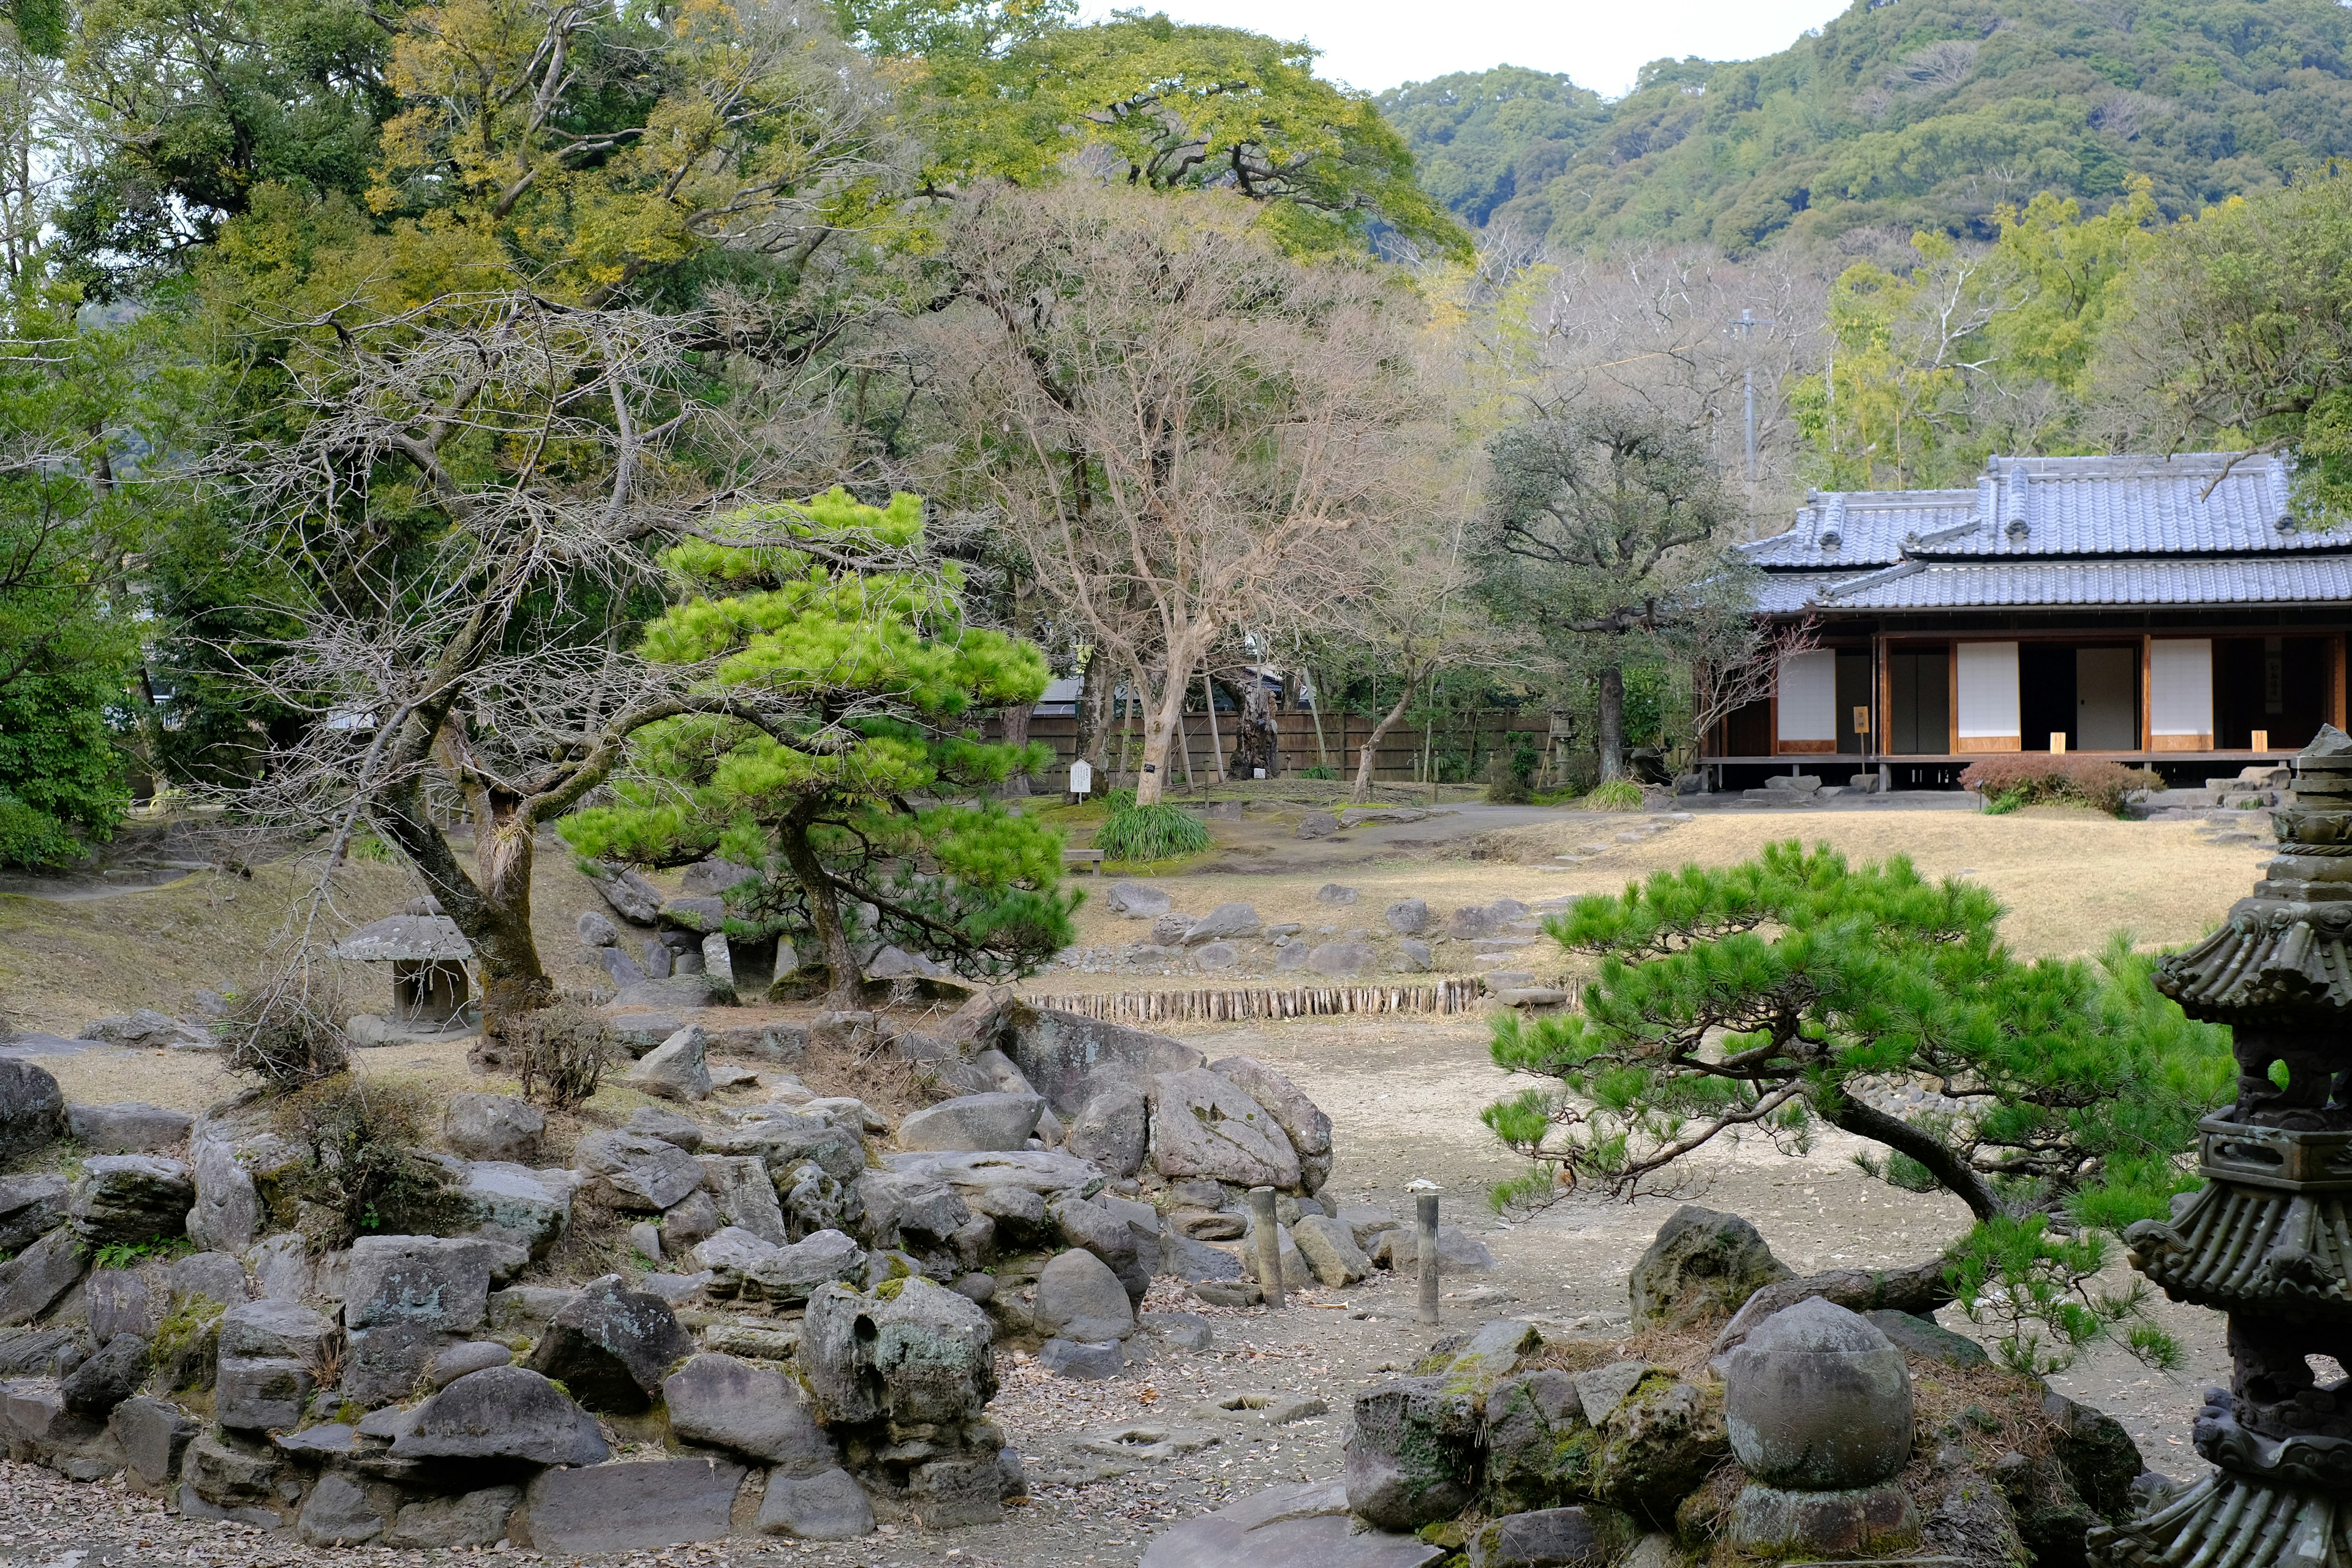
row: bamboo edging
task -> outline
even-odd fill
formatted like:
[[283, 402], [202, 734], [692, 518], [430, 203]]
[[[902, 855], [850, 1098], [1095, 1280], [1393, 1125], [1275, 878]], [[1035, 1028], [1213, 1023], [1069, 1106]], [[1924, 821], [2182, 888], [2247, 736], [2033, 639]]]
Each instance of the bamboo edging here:
[[1161, 990], [1045, 995], [1025, 998], [1034, 1005], [1072, 1013], [1098, 1021], [1125, 1023], [1224, 1022], [1355, 1015], [1452, 1014], [1471, 1011], [1485, 990], [1481, 979], [1468, 976], [1425, 985]]

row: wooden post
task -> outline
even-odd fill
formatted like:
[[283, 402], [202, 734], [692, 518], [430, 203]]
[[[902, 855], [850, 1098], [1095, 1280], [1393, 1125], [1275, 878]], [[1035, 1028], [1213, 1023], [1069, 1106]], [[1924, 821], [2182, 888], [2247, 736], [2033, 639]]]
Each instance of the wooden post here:
[[1212, 745], [1210, 759], [1212, 773], [1216, 783], [1226, 783], [1221, 742], [1214, 710], [1214, 688], [1208, 672], [1204, 669], [1202, 676], [1208, 725]]
[[1440, 1322], [1438, 1237], [1439, 1196], [1432, 1192], [1418, 1194], [1416, 1204], [1416, 1237], [1418, 1265], [1418, 1290], [1417, 1319], [1425, 1325]]
[[1255, 1247], [1260, 1288], [1267, 1308], [1281, 1310], [1286, 1304], [1276, 1208], [1276, 1192], [1270, 1185], [1251, 1188], [1248, 1194], [1255, 1225]]

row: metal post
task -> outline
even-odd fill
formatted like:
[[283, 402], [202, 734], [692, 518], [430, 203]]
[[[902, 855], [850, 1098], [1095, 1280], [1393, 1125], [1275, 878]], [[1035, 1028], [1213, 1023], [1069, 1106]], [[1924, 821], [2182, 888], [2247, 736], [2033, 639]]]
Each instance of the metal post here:
[[1439, 1199], [1436, 1194], [1419, 1194], [1416, 1203], [1416, 1237], [1419, 1265], [1418, 1320], [1426, 1325], [1440, 1322], [1439, 1294], [1438, 1225]]
[[1275, 1189], [1268, 1185], [1251, 1188], [1248, 1195], [1255, 1225], [1257, 1273], [1265, 1305], [1274, 1309], [1284, 1308], [1286, 1300], [1282, 1271]]
[[[1758, 444], [1756, 406], [1752, 363], [1743, 364], [1745, 429], [1744, 447], [1746, 478], [1752, 483], [1757, 478]], [[1741, 340], [1743, 359], [1750, 353], [1749, 342], [1756, 328], [1777, 324], [1770, 319], [1758, 320], [1750, 309], [1742, 309], [1738, 319], [1730, 324], [1728, 330]]]

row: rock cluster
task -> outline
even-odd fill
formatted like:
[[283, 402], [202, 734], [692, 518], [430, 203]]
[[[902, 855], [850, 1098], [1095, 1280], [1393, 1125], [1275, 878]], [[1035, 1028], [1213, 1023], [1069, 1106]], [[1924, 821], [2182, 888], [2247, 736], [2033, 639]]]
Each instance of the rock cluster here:
[[[0, 1179], [0, 1434], [10, 1454], [84, 1479], [117, 1475], [186, 1513], [285, 1530], [307, 1543], [457, 1548], [508, 1542], [560, 1552], [639, 1550], [748, 1531], [810, 1539], [850, 1538], [894, 1518], [940, 1528], [993, 1519], [1023, 1485], [1019, 1462], [987, 1415], [1000, 1347], [1035, 1346], [1041, 1363], [1077, 1378], [1121, 1375], [1147, 1339], [1201, 1348], [1205, 1319], [1137, 1311], [1153, 1277], [1178, 1276], [1214, 1300], [1249, 1300], [1242, 1189], [1276, 1184], [1286, 1266], [1336, 1285], [1365, 1277], [1397, 1227], [1388, 1214], [1318, 1203], [1333, 1159], [1330, 1121], [1281, 1074], [1244, 1057], [1212, 1062], [1178, 1040], [982, 996], [933, 1035], [898, 1029], [885, 1015], [833, 1014], [761, 1031], [761, 1053], [791, 1056], [815, 1038], [916, 1059], [956, 1094], [891, 1126], [859, 1100], [818, 1097], [780, 1072], [765, 1102], [720, 1110], [710, 1048], [723, 1032], [654, 1017], [631, 1081], [662, 1098], [578, 1139], [569, 1166], [542, 1165], [548, 1119], [532, 1106], [488, 1092], [450, 1097], [437, 1149], [411, 1151], [446, 1178], [427, 1234], [369, 1234], [331, 1251], [311, 1244], [301, 1150], [277, 1131], [268, 1103], [250, 1096], [192, 1119], [142, 1106], [70, 1106], [37, 1067], [0, 1061], [0, 1122], [21, 1165], [75, 1129], [90, 1145], [74, 1179], [34, 1173]], [[587, 1206], [624, 1229], [649, 1271], [559, 1282], [544, 1261]], [[93, 1269], [100, 1247], [159, 1255], [168, 1241], [194, 1255]], [[640, 1460], [647, 1437], [694, 1457]], [[1459, 1235], [1447, 1241], [1473, 1267], [1481, 1250]]]

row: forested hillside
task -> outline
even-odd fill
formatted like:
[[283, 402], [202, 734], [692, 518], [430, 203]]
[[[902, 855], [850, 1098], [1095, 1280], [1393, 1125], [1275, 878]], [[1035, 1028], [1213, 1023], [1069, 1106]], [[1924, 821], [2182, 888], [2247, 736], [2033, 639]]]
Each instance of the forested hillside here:
[[2352, 152], [2352, 12], [2328, 0], [1860, 0], [1843, 15], [1781, 53], [1751, 62], [1658, 61], [1643, 69], [1634, 92], [1607, 107], [1564, 78], [1510, 67], [1408, 85], [1381, 96], [1382, 108], [1416, 153], [1429, 190], [1469, 223], [1499, 222], [1561, 246], [1629, 239], [1708, 241], [1736, 254], [1781, 232], [1826, 237], [1860, 226], [1888, 225], [1990, 237], [1994, 209], [2048, 189], [2100, 206], [2144, 173], [2163, 212], [2174, 216], [2234, 193], [2273, 184], [2293, 170]]

